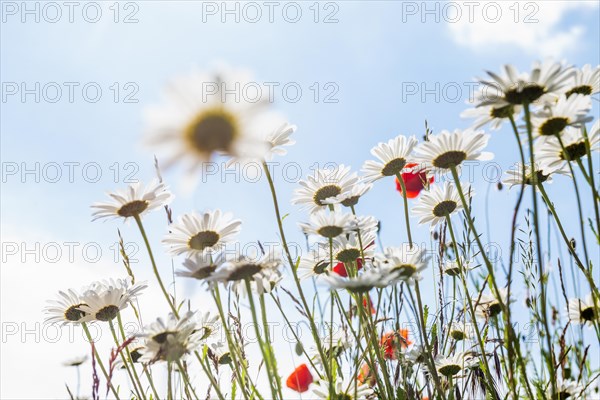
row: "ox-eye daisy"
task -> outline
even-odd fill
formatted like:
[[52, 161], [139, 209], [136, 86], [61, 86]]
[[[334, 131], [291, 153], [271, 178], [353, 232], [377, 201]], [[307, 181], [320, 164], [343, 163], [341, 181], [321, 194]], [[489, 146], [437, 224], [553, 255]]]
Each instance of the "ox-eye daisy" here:
[[342, 164], [331, 168], [320, 169], [316, 170], [314, 174], [306, 179], [299, 182], [301, 187], [296, 190], [292, 202], [306, 207], [312, 213], [320, 210], [336, 201], [341, 202], [350, 191], [353, 185], [358, 182], [358, 177], [356, 173], [351, 173], [350, 168]]
[[454, 132], [444, 131], [437, 135], [431, 135], [428, 141], [422, 143], [415, 148], [415, 155], [413, 158], [415, 162], [424, 164], [428, 169], [443, 170], [447, 170], [458, 166], [463, 162], [469, 160], [476, 160], [485, 161], [494, 158], [492, 153], [482, 151], [486, 146], [490, 137], [482, 131], [474, 131], [470, 129], [463, 130], [455, 130]]
[[[165, 102], [161, 105], [147, 109], [145, 113], [149, 144], [165, 151], [167, 165], [180, 161], [188, 164], [189, 170], [193, 171], [216, 154], [252, 156], [259, 158], [264, 157], [269, 150], [270, 146], [265, 139], [265, 132], [272, 132], [284, 119], [268, 109], [268, 98], [249, 98], [249, 94], [242, 91], [249, 84], [257, 86], [251, 75], [246, 71], [223, 68], [215, 72], [206, 72], [196, 71], [186, 76], [182, 76], [173, 81], [166, 91]], [[259, 88], [259, 93], [265, 93], [266, 88]]]
[[215, 255], [207, 253], [201, 254], [197, 254], [185, 260], [182, 265], [187, 269], [176, 271], [177, 276], [192, 278], [199, 280], [205, 280], [211, 276], [217, 269], [220, 266], [226, 261], [226, 253], [222, 252], [221, 254]]
[[141, 362], [151, 364], [158, 361], [177, 362], [184, 356], [198, 347], [200, 337], [196, 334], [198, 327], [193, 318], [195, 313], [188, 312], [179, 319], [172, 314], [169, 314], [166, 323], [160, 318], [144, 328], [144, 332], [141, 336], [145, 338], [144, 346], [141, 351], [142, 355]]
[[475, 310], [475, 315], [480, 318], [484, 319], [488, 319], [494, 317], [498, 315], [502, 312], [502, 307], [500, 300], [506, 307], [507, 296], [508, 292], [506, 288], [500, 288], [498, 296], [495, 295], [490, 292], [486, 293], [482, 293], [476, 298], [472, 298], [471, 300], [473, 303]]
[[566, 96], [570, 96], [574, 94], [579, 94], [591, 96], [600, 92], [600, 65], [592, 68], [590, 64], [586, 64], [580, 69], [575, 69], [575, 72], [572, 78], [566, 87]]
[[386, 272], [392, 278], [409, 282], [420, 279], [419, 273], [426, 268], [430, 257], [426, 253], [426, 249], [415, 246], [404, 245], [397, 247], [389, 247], [385, 248], [384, 253], [376, 255], [376, 264], [379, 269]]
[[48, 301], [49, 305], [43, 310], [48, 316], [45, 320], [46, 323], [59, 323], [63, 325], [70, 323], [76, 323], [81, 322], [86, 315], [87, 314], [78, 308], [84, 305], [82, 298], [79, 292], [73, 289], [69, 289], [66, 291], [58, 291], [58, 299]]
[[185, 254], [190, 255], [198, 254], [220, 250], [227, 242], [231, 241], [240, 230], [241, 220], [233, 220], [230, 213], [223, 214], [220, 210], [206, 212], [202, 214], [195, 213], [187, 214], [180, 217], [179, 221], [169, 226], [171, 232], [167, 234], [163, 240], [163, 244], [167, 246], [169, 252], [175, 255]]
[[446, 377], [452, 377], [456, 375], [463, 370], [467, 369], [477, 364], [477, 360], [473, 358], [469, 355], [464, 353], [458, 353], [448, 357], [442, 356], [438, 356], [435, 361], [435, 366], [438, 372], [442, 375]]
[[584, 123], [590, 121], [594, 118], [587, 115], [591, 107], [591, 97], [579, 94], [576, 94], [569, 97], [561, 96], [555, 104], [546, 106], [538, 112], [532, 116], [531, 120], [533, 127], [533, 133], [538, 136], [553, 136], [560, 135], [567, 126], [579, 126]]
[[279, 270], [281, 263], [281, 257], [273, 250], [259, 257], [255, 256], [236, 255], [230, 260], [222, 264], [211, 276], [206, 279], [210, 282], [221, 283], [226, 285], [230, 285], [232, 289], [246, 294], [246, 282], [250, 283], [251, 289], [260, 294], [270, 292], [275, 285], [281, 280], [281, 274]]
[[129, 302], [133, 301], [137, 297], [141, 291], [147, 287], [147, 283], [137, 283], [131, 286], [126, 279], [121, 279], [117, 280], [113, 280], [98, 282], [93, 289], [88, 290], [83, 294], [81, 299], [83, 304], [78, 309], [86, 314], [82, 319], [83, 322], [100, 321], [110, 321], [115, 318], [120, 311], [128, 306]]
[[[364, 258], [371, 258], [374, 254], [375, 231], [371, 229], [371, 230], [360, 231], [360, 238], [358, 233], [354, 232], [346, 235], [341, 235], [333, 239], [333, 254], [334, 260], [345, 263], [351, 263], [364, 256]], [[329, 249], [328, 245], [323, 250], [325, 255]]]
[[311, 214], [310, 219], [308, 223], [300, 223], [300, 226], [305, 233], [321, 236], [328, 239], [332, 239], [340, 235], [351, 232], [356, 226], [357, 220], [355, 216], [349, 213], [343, 213], [337, 209], [333, 211], [322, 210]]
[[600, 320], [600, 314], [597, 307], [595, 306], [592, 294], [590, 293], [583, 299], [576, 298], [570, 299], [567, 306], [569, 319], [574, 323], [581, 324], [586, 324], [589, 326], [593, 326], [595, 321]]
[[525, 175], [523, 175], [523, 167], [521, 163], [516, 163], [514, 167], [506, 171], [506, 176], [502, 179], [502, 183], [506, 184], [511, 188], [514, 186], [521, 186], [522, 184], [529, 185], [535, 185], [543, 183], [552, 183], [552, 174], [557, 174], [570, 175], [570, 173], [566, 167], [567, 166], [559, 166], [559, 168], [551, 168], [548, 166], [542, 166], [541, 163], [536, 160], [536, 165], [537, 167], [534, 175], [530, 164], [525, 164]]
[[328, 204], [340, 204], [346, 207], [352, 207], [359, 203], [360, 198], [368, 192], [372, 188], [372, 184], [363, 182], [365, 181], [359, 179], [359, 181], [347, 190], [333, 197], [330, 197], [322, 201], [323, 203]]
[[474, 118], [475, 120], [472, 125], [472, 129], [477, 130], [489, 123], [492, 130], [497, 130], [501, 128], [502, 123], [512, 117], [515, 121], [522, 111], [522, 107], [517, 105], [512, 105], [508, 105], [495, 107], [491, 105], [487, 106], [482, 106], [470, 108], [464, 111], [459, 115], [463, 118]]
[[110, 202], [102, 202], [94, 203], [91, 207], [95, 210], [92, 215], [94, 220], [102, 218], [122, 218], [126, 219], [132, 217], [138, 218], [145, 213], [163, 206], [169, 204], [173, 197], [167, 187], [161, 181], [154, 180], [145, 187], [139, 182], [129, 185], [126, 189], [107, 194], [114, 200]]
[[[587, 155], [586, 141], [581, 129], [573, 128], [566, 128], [560, 138], [554, 137], [550, 137], [536, 145], [536, 159], [545, 173], [548, 173], [568, 167], [567, 163], [570, 161], [576, 161], [581, 159]], [[591, 129], [588, 137], [588, 141], [590, 148], [590, 152], [592, 152], [600, 150], [600, 124], [598, 120]]]
[[395, 176], [401, 172], [406, 166], [409, 161], [409, 158], [414, 148], [418, 142], [414, 136], [408, 137], [400, 135], [384, 143], [380, 143], [371, 149], [371, 154], [379, 160], [375, 161], [370, 160], [365, 162], [362, 169], [365, 174], [365, 180], [372, 182], [388, 176]]
[[372, 268], [362, 273], [355, 277], [344, 277], [337, 274], [330, 274], [322, 275], [321, 280], [333, 290], [340, 289], [345, 289], [353, 293], [366, 293], [375, 287], [380, 288], [386, 287], [393, 280], [392, 277], [384, 273], [379, 268]]
[[[313, 385], [313, 389], [312, 390], [317, 399], [334, 400], [332, 399], [341, 400], [364, 400], [371, 397], [374, 393], [372, 389], [367, 385], [356, 382], [354, 379], [349, 377], [349, 378], [342, 380], [341, 378], [337, 378], [332, 384], [326, 380], [322, 380]], [[330, 387], [333, 387], [334, 394], [330, 396]]]
[[[428, 191], [423, 193], [418, 203], [412, 210], [415, 215], [420, 217], [419, 222], [421, 224], [431, 223], [432, 228], [444, 221], [446, 217], [451, 215], [462, 209], [462, 204], [459, 192], [454, 184], [449, 182], [444, 182], [444, 184], [434, 186]], [[464, 193], [469, 196], [473, 196], [473, 192], [469, 185], [462, 183], [461, 187]]]
[[569, 81], [573, 73], [572, 67], [548, 60], [542, 63], [535, 62], [530, 73], [520, 73], [513, 65], [505, 65], [501, 75], [488, 71], [487, 73], [493, 79], [479, 79], [482, 87], [476, 94], [476, 103], [481, 106], [492, 105], [499, 107], [511, 104], [516, 105], [530, 104], [539, 100], [544, 96], [555, 95], [561, 91]]
[[298, 267], [297, 271], [300, 279], [304, 279], [315, 276], [320, 275], [328, 271], [330, 262], [330, 257], [328, 253], [327, 254], [321, 249], [316, 250], [312, 250], [305, 255], [301, 257]]

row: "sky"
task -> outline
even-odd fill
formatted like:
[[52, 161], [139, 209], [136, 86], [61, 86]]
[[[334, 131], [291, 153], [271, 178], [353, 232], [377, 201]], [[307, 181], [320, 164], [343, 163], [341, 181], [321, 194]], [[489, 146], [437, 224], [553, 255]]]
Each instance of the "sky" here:
[[[304, 239], [296, 227], [307, 214], [289, 203], [298, 180], [327, 163], [343, 163], [358, 171], [374, 145], [400, 134], [423, 136], [425, 119], [434, 132], [468, 127], [470, 122], [459, 117], [475, 81], [486, 70], [498, 71], [505, 62], [527, 70], [533, 61], [548, 57], [578, 65], [599, 63], [599, 9], [597, 1], [445, 2], [348, 1], [326, 2], [241, 2], [159, 1], [50, 3], [1, 1], [0, 73], [2, 82], [0, 155], [2, 168], [1, 213], [2, 258], [0, 290], [2, 329], [0, 398], [65, 398], [65, 381], [74, 386], [75, 371], [61, 366], [62, 361], [89, 351], [79, 329], [54, 329], [43, 324], [42, 307], [58, 290], [85, 285], [95, 279], [126, 276], [116, 249], [118, 227], [131, 250], [136, 275], [153, 283], [141, 300], [145, 321], [167, 314], [135, 226], [117, 221], [91, 223], [90, 204], [105, 199], [105, 193], [138, 179], [146, 182], [154, 177], [153, 152], [144, 145], [144, 109], [160, 102], [163, 89], [172, 78], [196, 69], [209, 69], [222, 64], [252, 71], [257, 82], [274, 82], [273, 107], [299, 128], [294, 136], [297, 142], [284, 158], [275, 159], [274, 176], [290, 241], [303, 245]], [[278, 237], [266, 179], [256, 179], [250, 170], [227, 174], [220, 165], [216, 174], [200, 178], [191, 189], [182, 177], [185, 171], [177, 166], [163, 172], [176, 196], [173, 207], [175, 215], [193, 210], [221, 209], [232, 212], [243, 221], [240, 243], [275, 242]], [[480, 202], [475, 218], [490, 221], [486, 239], [507, 252], [510, 222], [516, 191], [494, 190], [498, 171], [506, 170], [517, 160], [513, 135], [507, 127], [492, 133], [488, 149], [496, 154], [493, 164], [477, 165], [464, 177], [472, 182]], [[360, 204], [359, 213], [375, 216], [382, 221], [383, 243], [388, 246], [403, 240], [402, 202], [390, 179], [378, 183]], [[574, 201], [566, 179], [558, 178], [547, 188], [559, 212], [567, 216], [566, 231], [576, 232]], [[155, 212], [145, 220], [164, 277], [171, 272], [171, 262], [158, 243], [166, 230], [165, 216]], [[197, 308], [210, 307], [204, 289], [195, 283], [177, 281], [177, 295], [191, 297]], [[297, 363], [290, 343], [280, 344], [282, 351], [290, 353], [281, 370]], [[414, 228], [417, 241], [429, 242], [427, 227]], [[566, 253], [551, 237], [550, 257]], [[82, 369], [82, 390], [89, 388], [89, 375]], [[100, 340], [107, 352], [110, 344], [106, 333]], [[431, 278], [423, 284], [432, 293]], [[598, 118], [598, 106], [594, 101], [594, 117]]]

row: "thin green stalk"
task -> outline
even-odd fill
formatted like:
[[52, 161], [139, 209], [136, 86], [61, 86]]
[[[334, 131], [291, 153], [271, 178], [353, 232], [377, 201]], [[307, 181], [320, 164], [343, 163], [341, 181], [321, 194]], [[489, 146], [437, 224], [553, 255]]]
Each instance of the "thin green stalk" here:
[[180, 360], [177, 360], [176, 363], [181, 376], [183, 377], [184, 382], [186, 386], [192, 393], [195, 399], [197, 400], [199, 399], [194, 389], [189, 380], [189, 378], [187, 372], [183, 366]]
[[[128, 361], [122, 351], [119, 351], [119, 354], [129, 376], [129, 378], [132, 383], [134, 387], [135, 392], [138, 398], [145, 398], [145, 396], [142, 396], [143, 392], [140, 386], [139, 390], [138, 388], [137, 381], [135, 380], [133, 375], [128, 365]], [[115, 344], [118, 350], [120, 344], [112, 321], [113, 320], [109, 321], [109, 325]], [[141, 394], [140, 392], [141, 389]]]
[[[94, 345], [94, 352], [96, 361], [100, 367], [106, 380], [109, 382], [109, 386], [113, 394], [117, 400], [119, 400], [119, 396], [113, 385], [111, 381], [109, 381], [109, 376], [106, 370], [97, 350]], [[81, 324], [86, 336], [89, 343], [93, 343], [93, 341], [90, 333], [86, 323], [84, 322]]]
[[[584, 138], [586, 147], [586, 151], [588, 163], [590, 182], [591, 189], [595, 198], [600, 198], [595, 184], [594, 172], [593, 165], [593, 161], [590, 143], [585, 123], [582, 128]], [[598, 202], [594, 198], [594, 208], [596, 220], [596, 231], [599, 236], [600, 234], [600, 214]]]
[[409, 214], [407, 195], [406, 189], [404, 181], [401, 176], [400, 173], [396, 173], [396, 176], [401, 185], [403, 201], [406, 226], [407, 235], [409, 240], [410, 248], [412, 248], [413, 244], [410, 225]]
[[219, 400], [226, 400], [221, 392], [219, 385], [210, 371], [210, 368], [206, 365], [204, 363], [198, 351], [197, 350], [193, 352], [201, 365], [206, 375], [210, 381], [212, 386], [213, 387], [214, 387], [217, 393]]
[[[142, 383], [140, 378], [135, 367], [133, 360], [131, 356], [131, 353], [128, 346], [125, 348], [128, 358], [130, 361], [134, 376], [143, 395], [145, 400], [146, 398]], [[120, 313], [118, 313], [117, 318], [119, 330], [121, 334], [121, 336], [125, 341], [126, 336], [123, 325], [122, 318]], [[155, 396], [158, 400], [158, 395], [155, 390], [153, 384], [151, 384]], [[150, 380], [150, 376], [148, 375], [148, 379]]]
[[[324, 363], [326, 362], [324, 351], [317, 333], [318, 331], [312, 315], [310, 307], [309, 307], [303, 291], [301, 287], [296, 268], [295, 263], [293, 262], [285, 236], [276, 193], [272, 177], [265, 161], [262, 162], [263, 166], [269, 185], [275, 210], [278, 227], [282, 242], [283, 248], [289, 263], [301, 302], [308, 319], [315, 344], [320, 356]], [[327, 376], [328, 380], [333, 380], [328, 368], [324, 368]]]
[[179, 319], [179, 316], [175, 306], [172, 301], [170, 296], [167, 291], [160, 276], [153, 254], [152, 250], [140, 217], [139, 215], [135, 215], [134, 218], [137, 224], [144, 241], [148, 253], [151, 261], [152, 268], [161, 289], [174, 315]]

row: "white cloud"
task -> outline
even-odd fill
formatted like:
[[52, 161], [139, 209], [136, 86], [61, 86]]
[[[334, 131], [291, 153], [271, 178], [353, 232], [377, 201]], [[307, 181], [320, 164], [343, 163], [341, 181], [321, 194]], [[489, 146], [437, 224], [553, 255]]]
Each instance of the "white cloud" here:
[[[598, 8], [598, 1], [524, 1], [518, 2], [486, 1], [484, 2], [452, 2], [452, 6], [447, 4], [440, 9], [443, 18], [446, 22], [452, 37], [457, 43], [476, 51], [498, 51], [499, 46], [513, 47], [541, 57], [551, 56], [558, 58], [577, 49], [586, 31], [586, 27], [581, 24], [568, 23], [565, 19], [565, 15], [571, 11], [584, 11]], [[459, 19], [456, 10], [460, 10], [461, 14]]]

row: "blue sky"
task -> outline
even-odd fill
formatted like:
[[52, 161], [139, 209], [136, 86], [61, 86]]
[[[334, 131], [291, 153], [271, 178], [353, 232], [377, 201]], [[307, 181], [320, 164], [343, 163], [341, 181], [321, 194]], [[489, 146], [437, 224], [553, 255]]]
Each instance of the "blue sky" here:
[[[123, 186], [123, 174], [135, 171], [134, 177], [146, 181], [154, 176], [152, 152], [143, 147], [143, 109], [160, 101], [162, 88], [173, 76], [220, 63], [251, 69], [259, 82], [297, 83], [304, 92], [299, 102], [291, 103], [277, 90], [273, 107], [298, 126], [295, 145], [281, 162], [298, 162], [306, 176], [314, 163], [337, 162], [359, 169], [374, 145], [399, 134], [423, 136], [425, 118], [434, 131], [467, 127], [469, 122], [458, 117], [468, 96], [468, 84], [487, 69], [495, 71], [506, 62], [525, 70], [534, 60], [549, 56], [576, 64], [599, 64], [598, 2], [538, 2], [535, 9], [518, 2], [519, 16], [504, 3], [500, 20], [493, 23], [477, 8], [471, 23], [465, 15], [452, 23], [408, 7], [422, 7], [422, 2], [354, 1], [318, 4], [320, 22], [314, 23], [313, 2], [297, 2], [303, 14], [298, 23], [286, 22], [281, 10], [290, 3], [283, 2], [275, 10], [273, 23], [267, 22], [267, 8], [259, 1], [263, 17], [258, 23], [226, 19], [204, 13], [208, 3], [187, 1], [119, 3], [119, 22], [115, 24], [112, 3], [102, 3], [101, 21], [90, 24], [76, 8], [73, 23], [68, 22], [66, 8], [61, 5], [62, 19], [55, 23], [45, 21], [55, 14], [41, 15], [39, 24], [31, 14], [22, 23], [21, 3], [2, 2], [1, 49], [1, 75], [3, 86], [1, 129], [2, 187], [2, 243], [19, 243], [17, 255], [5, 255], [2, 266], [3, 351], [10, 351], [10, 357], [2, 357], [2, 397], [64, 395], [65, 370], [53, 369], [44, 382], [45, 389], [23, 388], [23, 367], [32, 368], [30, 357], [18, 352], [30, 348], [47, 358], [32, 367], [48, 369], [67, 357], [87, 350], [80, 342], [76, 350], [62, 340], [57, 344], [19, 340], [19, 334], [4, 337], [6, 321], [29, 328], [44, 319], [40, 312], [44, 301], [59, 289], [81, 286], [92, 279], [124, 274], [111, 249], [118, 225], [129, 242], [139, 240], [134, 227], [115, 222], [91, 224], [89, 204], [103, 199], [104, 192]], [[175, 213], [216, 208], [231, 211], [244, 221], [241, 242], [276, 240], [276, 227], [265, 180], [237, 183], [230, 174], [224, 182], [214, 176], [199, 184], [190, 196], [180, 189], [181, 169], [174, 168], [164, 173], [176, 193]], [[400, 200], [392, 181], [378, 182], [358, 210], [383, 220], [384, 242], [389, 245], [404, 239]], [[102, 258], [92, 263], [77, 250], [73, 261], [63, 257], [54, 263], [21, 258], [22, 242], [31, 246], [38, 241], [41, 247], [56, 241], [65, 252], [64, 242], [100, 243]], [[507, 249], [509, 222], [516, 192], [492, 190], [489, 203], [492, 240]], [[34, 101], [30, 94], [23, 103], [18, 95], [7, 95], [8, 83], [31, 86], [57, 82], [63, 89], [63, 98], [55, 103]], [[294, 227], [306, 214], [289, 203], [295, 185], [274, 174], [284, 213], [291, 213], [285, 224], [292, 241], [304, 242]], [[495, 162], [505, 170], [517, 160], [512, 133], [506, 128], [492, 134], [488, 149], [496, 154]], [[575, 217], [574, 203], [567, 180], [560, 178], [548, 189], [562, 215]], [[449, 98], [405, 94], [404, 88], [412, 85], [447, 88]], [[21, 175], [22, 167], [33, 168], [37, 161], [49, 175], [57, 162], [63, 177], [55, 184], [47, 176]], [[475, 188], [478, 194], [477, 219], [485, 218], [483, 203], [488, 184], [481, 179], [481, 168], [475, 168]], [[102, 96], [96, 104], [84, 100], [80, 88], [91, 82], [102, 88]], [[156, 245], [165, 230], [163, 217], [155, 214], [147, 220]], [[67, 101], [65, 82], [78, 82], [73, 103]], [[143, 251], [139, 251], [140, 275], [150, 279]], [[337, 103], [324, 103], [322, 95], [335, 86]], [[122, 101], [131, 88], [137, 88], [135, 104]], [[315, 103], [310, 87], [317, 81], [322, 97]], [[73, 183], [67, 180], [68, 163], [75, 162]], [[123, 17], [132, 11], [138, 23], [122, 23]], [[335, 11], [336, 23], [322, 23], [325, 15]], [[419, 228], [416, 237], [427, 242], [428, 229]], [[181, 289], [198, 296], [196, 287], [181, 283]], [[103, 175], [97, 182], [90, 182], [98, 165]], [[119, 102], [113, 102], [115, 81], [119, 87]], [[566, 222], [567, 231], [575, 232], [576, 225]], [[527, 14], [539, 22], [524, 23]], [[451, 88], [462, 88], [458, 100]], [[115, 169], [120, 171], [118, 183], [113, 182]], [[451, 12], [442, 1], [438, 10]], [[24, 303], [18, 309], [12, 306], [16, 301]], [[597, 101], [593, 113], [598, 118]]]

